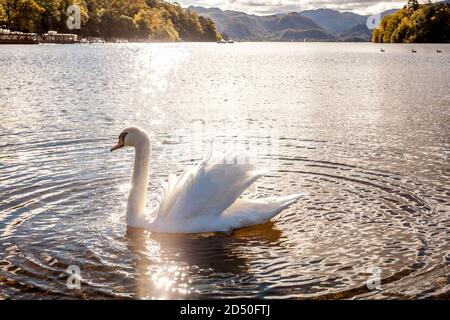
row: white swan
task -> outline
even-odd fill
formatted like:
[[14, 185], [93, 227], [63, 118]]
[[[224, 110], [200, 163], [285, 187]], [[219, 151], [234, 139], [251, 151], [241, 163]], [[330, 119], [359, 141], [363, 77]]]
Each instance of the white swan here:
[[263, 171], [255, 171], [252, 165], [236, 163], [229, 164], [229, 154], [221, 153], [217, 155], [210, 155], [199, 163], [189, 167], [179, 176], [170, 175], [160, 194], [159, 205], [152, 210], [153, 221], [148, 221], [145, 212], [145, 207], [147, 195], [150, 155], [150, 141], [146, 132], [138, 127], [128, 127], [120, 135], [118, 141], [111, 151], [127, 146], [135, 148], [135, 158], [131, 186], [129, 193], [126, 218], [128, 226], [147, 229], [156, 232], [179, 233], [228, 232], [234, 229], [259, 224], [265, 223], [299, 198], [300, 194], [281, 197], [274, 197], [259, 199], [245, 199], [240, 196], [251, 184], [264, 175]]

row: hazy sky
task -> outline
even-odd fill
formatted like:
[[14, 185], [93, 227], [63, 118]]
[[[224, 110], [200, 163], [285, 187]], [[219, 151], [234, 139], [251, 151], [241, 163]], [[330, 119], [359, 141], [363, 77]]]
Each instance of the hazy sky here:
[[[408, 1], [386, 1], [364, 0], [177, 0], [183, 6], [195, 5], [209, 7], [217, 7], [224, 10], [234, 10], [261, 15], [276, 13], [296, 11], [300, 11], [308, 9], [327, 8], [343, 11], [349, 11], [361, 14], [367, 14], [378, 13], [388, 9], [396, 8], [400, 8]], [[421, 3], [426, 1], [421, 0]]]

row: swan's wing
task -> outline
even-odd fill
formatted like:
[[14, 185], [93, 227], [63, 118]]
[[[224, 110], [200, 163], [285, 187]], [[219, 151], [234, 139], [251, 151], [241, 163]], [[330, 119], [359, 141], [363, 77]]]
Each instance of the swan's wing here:
[[204, 160], [198, 164], [187, 168], [181, 175], [177, 176], [173, 175], [169, 176], [168, 182], [164, 185], [160, 197], [160, 206], [158, 212], [158, 217], [163, 217], [181, 219], [195, 218], [201, 216], [217, 216], [233, 204], [236, 200], [252, 183], [265, 174], [263, 171], [255, 171], [253, 166], [245, 161], [244, 155], [236, 153], [223, 153], [211, 154]]
[[306, 195], [303, 193], [301, 194], [296, 194], [280, 197], [272, 197], [257, 199], [250, 199], [240, 198], [227, 209], [220, 218], [225, 220], [230, 229], [234, 229], [254, 225], [265, 223], [286, 208], [297, 201], [301, 196]]

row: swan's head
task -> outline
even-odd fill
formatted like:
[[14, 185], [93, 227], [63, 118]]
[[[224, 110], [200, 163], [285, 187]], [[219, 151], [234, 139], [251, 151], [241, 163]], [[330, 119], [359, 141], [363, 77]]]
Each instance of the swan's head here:
[[111, 148], [111, 152], [117, 149], [125, 147], [135, 147], [139, 144], [146, 143], [148, 143], [149, 139], [147, 134], [142, 128], [136, 127], [128, 127], [121, 132], [118, 138], [118, 141], [116, 145]]

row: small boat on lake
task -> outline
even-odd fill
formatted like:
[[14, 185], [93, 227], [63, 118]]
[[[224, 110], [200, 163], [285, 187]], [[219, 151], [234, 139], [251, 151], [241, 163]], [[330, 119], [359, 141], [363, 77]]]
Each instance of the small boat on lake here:
[[42, 39], [41, 42], [43, 43], [62, 44], [66, 44], [79, 43], [78, 36], [79, 35], [73, 34], [58, 33], [57, 31], [48, 31], [48, 32], [42, 35]]

